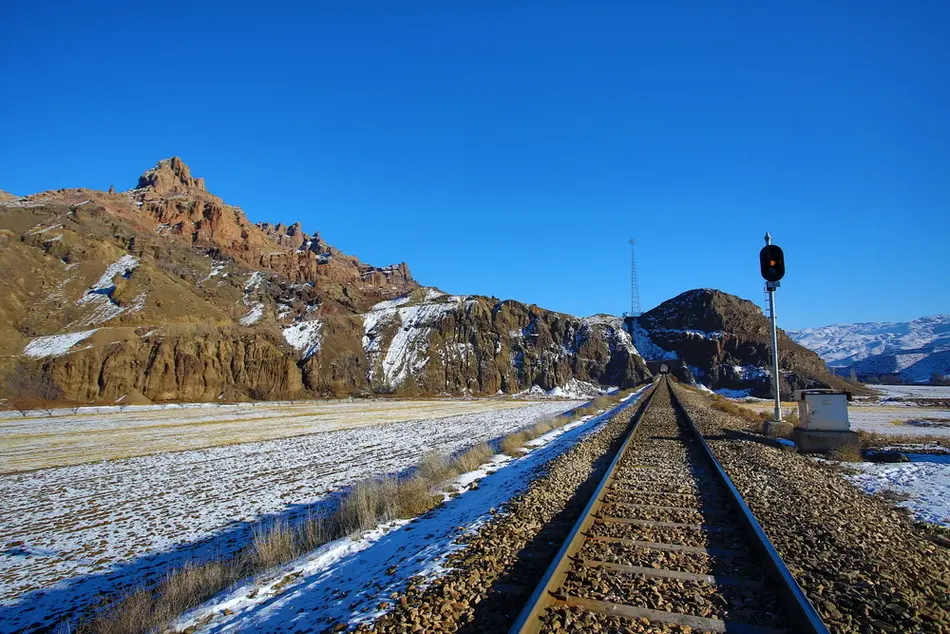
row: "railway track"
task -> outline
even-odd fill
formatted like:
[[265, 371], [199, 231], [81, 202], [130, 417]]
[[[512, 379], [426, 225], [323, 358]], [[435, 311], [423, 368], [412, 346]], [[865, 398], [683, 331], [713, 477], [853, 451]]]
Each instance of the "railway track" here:
[[666, 376], [662, 376], [638, 412], [625, 441], [574, 528], [512, 628], [512, 634], [547, 632], [820, 632], [828, 631], [678, 401]]

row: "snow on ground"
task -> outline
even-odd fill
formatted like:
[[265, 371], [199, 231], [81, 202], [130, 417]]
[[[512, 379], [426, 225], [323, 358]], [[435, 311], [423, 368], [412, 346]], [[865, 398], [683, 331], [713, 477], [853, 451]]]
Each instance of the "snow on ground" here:
[[[511, 409], [339, 429], [323, 426], [310, 415], [311, 433], [281, 439], [83, 464], [0, 476], [0, 499], [4, 499], [0, 530], [0, 632], [17, 632], [35, 623], [52, 623], [93, 601], [97, 592], [120, 585], [158, 578], [168, 567], [235, 551], [246, 543], [257, 522], [264, 516], [292, 519], [303, 515], [328, 494], [369, 475], [399, 471], [414, 465], [425, 451], [457, 451], [478, 442], [493, 439], [571, 408], [576, 402], [541, 402]], [[174, 436], [187, 430], [182, 426], [163, 429], [160, 424], [141, 424], [140, 437], [147, 439], [159, 434]], [[77, 424], [90, 442], [107, 437], [99, 423]], [[267, 422], [247, 420], [253, 427], [267, 427]], [[261, 416], [267, 407], [248, 407]], [[354, 424], [359, 425], [364, 414], [354, 413]], [[0, 427], [4, 431], [15, 419], [9, 418]], [[278, 417], [270, 425], [284, 424], [285, 417]], [[206, 428], [198, 420], [191, 424], [200, 430]], [[13, 453], [4, 438], [3, 451]], [[23, 420], [36, 425], [35, 417]]]
[[[849, 402], [848, 415], [852, 430], [869, 432], [888, 435], [913, 436], [939, 436], [950, 438], [950, 410], [927, 407], [919, 407], [908, 404], [883, 405], [862, 403], [858, 401]], [[739, 399], [742, 405], [757, 411], [770, 411], [773, 405], [771, 400], [744, 398], [742, 391], [716, 390], [721, 395]], [[798, 412], [797, 402], [783, 402], [783, 412], [787, 414]]]
[[591, 399], [600, 395], [615, 393], [619, 388], [615, 386], [606, 387], [572, 378], [562, 386], [556, 386], [548, 391], [537, 385], [532, 385], [529, 389], [513, 394], [513, 398], [524, 398], [532, 400], [550, 398], [555, 399]]
[[89, 337], [97, 331], [97, 329], [94, 329], [85, 331], [56, 335], [43, 336], [34, 338], [24, 349], [23, 354], [33, 358], [43, 358], [60, 356], [69, 352], [71, 348]]
[[941, 524], [950, 527], [950, 455], [936, 455], [908, 454], [912, 461], [908, 463], [880, 464], [876, 463], [848, 463], [848, 466], [859, 470], [863, 473], [843, 476], [857, 486], [869, 493], [878, 493], [892, 491], [909, 497], [898, 504], [911, 510], [918, 519]]
[[[849, 417], [852, 429], [892, 435], [939, 436], [950, 438], [950, 410], [943, 409], [912, 407], [899, 407], [880, 406], [876, 407], [849, 407]], [[935, 419], [948, 421], [942, 424], [928, 424], [928, 419]]]
[[310, 320], [297, 323], [282, 329], [282, 333], [285, 340], [288, 344], [300, 353], [300, 359], [305, 360], [320, 350], [322, 340], [321, 333], [323, 323], [318, 320]]
[[869, 388], [882, 392], [884, 399], [893, 398], [899, 398], [912, 399], [916, 398], [935, 399], [950, 399], [950, 386], [901, 385], [868, 385]]
[[468, 399], [382, 400], [361, 399], [349, 401], [316, 401], [227, 404], [209, 404], [122, 406], [80, 408], [75, 414], [69, 409], [53, 410], [48, 417], [41, 411], [33, 411], [25, 418], [15, 411], [0, 412], [0, 474], [136, 457], [167, 452], [195, 450], [217, 446], [256, 442], [392, 422], [434, 419], [525, 407], [525, 402], [506, 399]]
[[[448, 555], [463, 547], [457, 539], [478, 528], [491, 518], [491, 513], [526, 487], [544, 463], [563, 452], [607, 420], [607, 414], [573, 423], [545, 435], [530, 443], [532, 450], [516, 459], [498, 455], [474, 472], [461, 475], [454, 483], [454, 489], [462, 493], [432, 512], [411, 522], [394, 522], [366, 532], [356, 540], [346, 538], [330, 543], [287, 565], [221, 594], [186, 615], [174, 625], [180, 630], [203, 621], [197, 632], [294, 632], [321, 631], [335, 621], [347, 622], [351, 626], [380, 616], [386, 610], [378, 608], [393, 592], [404, 590], [410, 577], [421, 576], [426, 583], [446, 573]], [[626, 401], [626, 407], [635, 402], [640, 393]], [[473, 481], [478, 481], [477, 489], [470, 488]]]
[[604, 387], [572, 378], [563, 386], [558, 386], [546, 392], [546, 396], [564, 398], [578, 398], [583, 399], [590, 398], [605, 394], [611, 393], [618, 390], [617, 386], [608, 387]]

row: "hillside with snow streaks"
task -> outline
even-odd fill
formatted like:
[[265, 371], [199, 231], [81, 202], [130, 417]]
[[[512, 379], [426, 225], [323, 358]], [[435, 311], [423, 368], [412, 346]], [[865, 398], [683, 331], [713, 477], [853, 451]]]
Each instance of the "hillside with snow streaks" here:
[[282, 329], [282, 334], [286, 342], [298, 352], [301, 360], [305, 360], [317, 353], [320, 349], [322, 341], [321, 331], [323, 326], [322, 322], [318, 320], [310, 320], [296, 323]]
[[[371, 382], [376, 377], [380, 356], [383, 381], [387, 387], [396, 388], [414, 373], [422, 370], [429, 361], [429, 337], [434, 326], [446, 315], [463, 307], [466, 301], [464, 297], [427, 293], [422, 303], [415, 305], [406, 305], [410, 300], [409, 296], [381, 302], [375, 305], [371, 311], [363, 316], [364, 330], [363, 345], [370, 363], [368, 377]], [[397, 329], [383, 353], [384, 331], [393, 328]], [[439, 300], [430, 304], [430, 299]]]
[[871, 375], [892, 374], [913, 382], [927, 381], [933, 373], [945, 375], [950, 374], [950, 315], [936, 315], [905, 322], [873, 322], [825, 326], [794, 331], [787, 333], [798, 343], [817, 352], [832, 367], [845, 375], [853, 369], [859, 375]]

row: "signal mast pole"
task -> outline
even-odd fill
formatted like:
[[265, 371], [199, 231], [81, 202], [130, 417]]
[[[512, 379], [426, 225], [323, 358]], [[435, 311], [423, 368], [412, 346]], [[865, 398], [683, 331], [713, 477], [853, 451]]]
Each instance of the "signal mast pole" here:
[[[772, 363], [772, 377], [775, 403], [774, 404], [774, 421], [778, 422], [782, 422], [782, 418], [780, 394], [779, 366], [777, 328], [776, 323], [775, 298], [774, 295], [775, 291], [780, 285], [779, 280], [771, 281], [766, 280], [766, 288], [768, 295], [770, 319]], [[768, 248], [771, 244], [771, 235], [767, 232], [765, 236], [765, 241]]]

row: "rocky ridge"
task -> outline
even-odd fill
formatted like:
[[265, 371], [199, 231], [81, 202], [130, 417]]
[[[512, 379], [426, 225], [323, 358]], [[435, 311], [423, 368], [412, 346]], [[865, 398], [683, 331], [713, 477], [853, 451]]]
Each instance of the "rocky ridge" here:
[[[713, 289], [693, 289], [667, 301], [630, 322], [635, 346], [648, 359], [682, 359], [698, 382], [709, 388], [740, 391], [753, 396], [767, 398], [771, 395], [770, 336], [768, 320], [754, 303]], [[830, 386], [853, 390], [860, 389], [845, 383], [831, 373], [818, 355], [796, 343], [780, 330], [779, 341], [780, 384], [783, 397], [790, 397], [794, 389]]]
[[0, 281], [0, 326], [3, 330], [0, 367], [7, 395], [37, 401], [110, 402], [134, 393], [143, 401], [267, 399], [353, 393], [450, 394], [516, 393], [532, 389], [550, 390], [571, 383], [630, 386], [649, 374], [618, 319], [606, 316], [582, 319], [515, 302], [476, 296], [456, 297], [418, 286], [405, 263], [376, 267], [343, 253], [296, 225], [251, 224], [242, 211], [210, 193], [179, 158], [165, 159], [139, 177], [135, 188], [121, 193], [81, 189], [56, 190], [0, 202], [0, 264], [11, 273]]
[[935, 315], [904, 322], [872, 322], [826, 326], [788, 332], [789, 336], [800, 344], [818, 353], [834, 371], [843, 376], [849, 375], [853, 370], [860, 380], [887, 376], [906, 382], [926, 382], [935, 378], [950, 377], [950, 315]]

